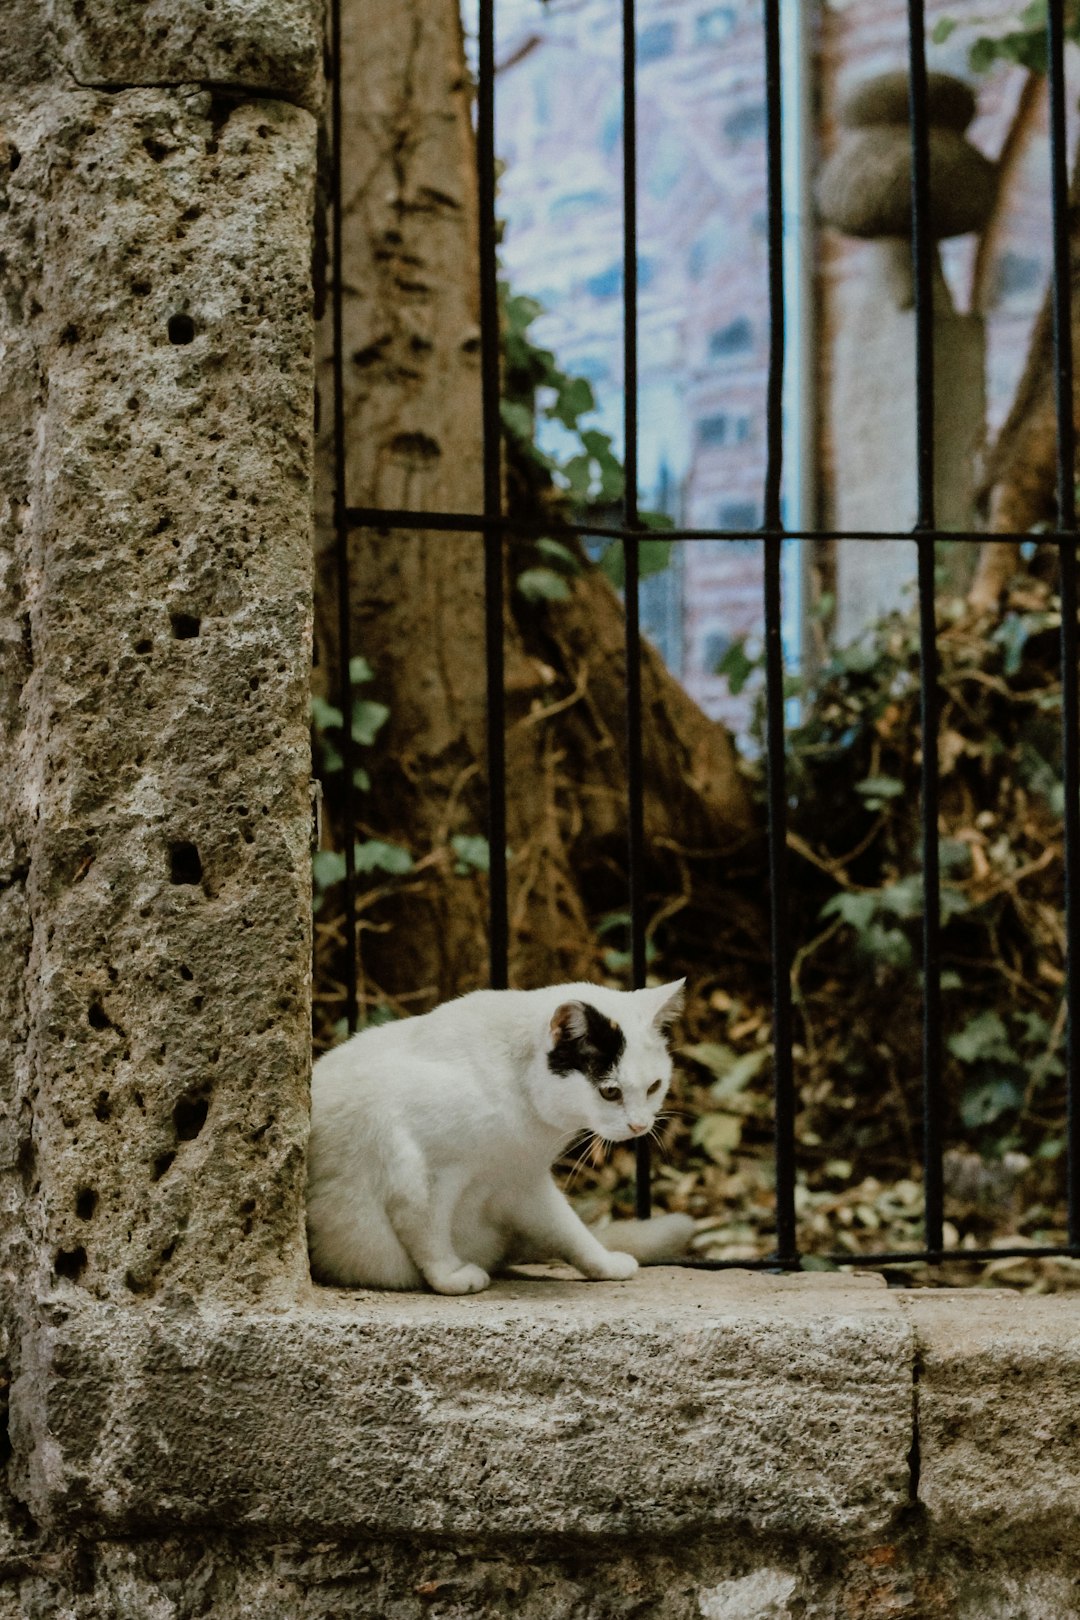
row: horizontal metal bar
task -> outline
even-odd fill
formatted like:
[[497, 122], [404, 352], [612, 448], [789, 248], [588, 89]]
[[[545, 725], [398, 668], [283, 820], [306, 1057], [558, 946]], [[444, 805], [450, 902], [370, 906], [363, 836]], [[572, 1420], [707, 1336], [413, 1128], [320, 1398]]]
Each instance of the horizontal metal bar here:
[[1049, 529], [1034, 535], [1029, 532], [940, 531], [927, 537], [925, 531], [905, 530], [766, 529], [762, 527], [742, 529], [675, 528], [659, 530], [561, 520], [552, 523], [520, 522], [509, 516], [486, 517], [481, 514], [359, 507], [347, 509], [347, 522], [351, 528], [402, 529], [437, 531], [478, 535], [496, 528], [521, 537], [569, 534], [585, 538], [703, 540], [732, 541], [761, 540], [778, 533], [782, 539], [831, 541], [912, 542], [928, 537], [942, 542], [993, 543], [1068, 542], [1080, 547], [1080, 533]]
[[[1048, 1246], [1035, 1248], [1018, 1245], [1010, 1247], [974, 1249], [953, 1249], [933, 1252], [925, 1250], [890, 1251], [861, 1254], [834, 1253], [820, 1254], [804, 1254], [801, 1258], [847, 1267], [883, 1266], [891, 1264], [924, 1264], [932, 1266], [955, 1262], [983, 1263], [1000, 1259], [1048, 1259], [1061, 1258], [1080, 1259], [1080, 1246]], [[697, 1269], [755, 1269], [788, 1270], [797, 1269], [799, 1262], [784, 1262], [773, 1254], [753, 1259], [711, 1259], [694, 1256], [685, 1257], [677, 1263]]]

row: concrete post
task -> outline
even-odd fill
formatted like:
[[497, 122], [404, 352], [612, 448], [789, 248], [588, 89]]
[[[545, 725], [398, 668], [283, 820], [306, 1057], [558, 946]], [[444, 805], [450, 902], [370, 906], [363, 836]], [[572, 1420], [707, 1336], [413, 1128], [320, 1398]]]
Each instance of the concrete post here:
[[23, 1301], [69, 1287], [134, 1304], [153, 1297], [294, 1295], [306, 1276], [302, 1197], [309, 1057], [308, 679], [311, 628], [312, 224], [321, 33], [316, 0], [197, 6], [189, 3], [32, 5], [23, 0], [0, 42], [8, 83], [0, 89], [0, 364], [0, 1104], [3, 1248]]

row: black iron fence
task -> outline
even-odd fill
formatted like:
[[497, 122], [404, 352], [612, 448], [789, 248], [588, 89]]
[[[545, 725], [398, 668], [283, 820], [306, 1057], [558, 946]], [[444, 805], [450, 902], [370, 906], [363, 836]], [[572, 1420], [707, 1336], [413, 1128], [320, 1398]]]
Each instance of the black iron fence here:
[[[981, 540], [982, 533], [943, 533], [936, 528], [933, 267], [924, 0], [907, 0], [915, 306], [918, 518], [914, 530], [788, 530], [782, 519], [784, 308], [781, 76], [781, 0], [763, 0], [767, 117], [768, 255], [770, 325], [763, 525], [755, 530], [673, 528], [664, 534], [675, 541], [762, 539], [773, 1028], [776, 1195], [776, 1250], [762, 1261], [701, 1261], [701, 1265], [799, 1267], [796, 1225], [796, 1094], [793, 1052], [785, 743], [784, 663], [781, 630], [781, 547], [785, 540], [913, 541], [917, 548], [921, 664], [923, 941], [923, 1104], [924, 1248], [828, 1257], [839, 1264], [1080, 1256], [1080, 690], [1077, 624], [1077, 528], [1063, 0], [1049, 0], [1047, 29], [1053, 222], [1053, 332], [1057, 421], [1057, 527], [1040, 537], [1057, 545], [1060, 565], [1066, 944], [1067, 1193], [1068, 1231], [1065, 1245], [945, 1249], [944, 1225], [938, 734], [939, 704], [935, 574], [936, 545]], [[331, 80], [334, 487], [342, 714], [352, 713], [348, 546], [350, 532], [360, 527], [482, 535], [485, 557], [488, 823], [490, 870], [489, 978], [494, 989], [508, 985], [503, 552], [508, 536], [541, 535], [510, 519], [503, 506], [496, 198], [495, 0], [479, 0], [477, 129], [483, 428], [483, 509], [480, 513], [351, 507], [347, 504], [342, 301], [342, 124], [340, 79]], [[638, 509], [638, 350], [636, 55], [635, 0], [622, 0], [623, 153], [624, 157], [623, 319], [625, 486], [620, 524], [560, 523], [583, 538], [619, 540], [625, 559], [627, 814], [631, 984], [636, 989], [646, 981], [641, 673], [638, 544], [645, 531]], [[345, 837], [346, 1014], [350, 1033], [357, 1028], [356, 867], [352, 838]], [[650, 1212], [650, 1144], [637, 1141], [636, 1203], [640, 1217]], [[352, 738], [344, 727], [343, 820], [354, 825]], [[332, 0], [331, 58], [341, 61], [340, 0]], [[1026, 541], [1028, 535], [994, 534], [995, 541]]]

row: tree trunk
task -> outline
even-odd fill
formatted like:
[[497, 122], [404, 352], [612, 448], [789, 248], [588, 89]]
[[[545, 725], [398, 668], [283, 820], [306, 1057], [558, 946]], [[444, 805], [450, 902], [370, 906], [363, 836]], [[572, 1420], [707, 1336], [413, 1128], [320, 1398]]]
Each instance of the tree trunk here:
[[[1056, 524], [1057, 427], [1051, 286], [1033, 330], [1027, 361], [1009, 414], [989, 458], [980, 499], [987, 509], [990, 532], [1018, 534], [1032, 531], [1042, 524]], [[984, 543], [968, 602], [978, 612], [995, 610], [1009, 579], [1020, 569], [1020, 545], [1017, 541]], [[1080, 151], [1074, 164], [1069, 200], [1070, 244], [1073, 265], [1080, 254]], [[1071, 320], [1074, 353], [1080, 361], [1080, 289], [1072, 277]]]
[[[477, 194], [471, 99], [456, 0], [345, 0], [343, 49], [346, 416], [349, 502], [358, 505], [480, 511], [482, 503]], [[364, 760], [373, 784], [360, 798], [362, 831], [406, 844], [417, 862], [412, 873], [362, 896], [363, 996], [417, 1008], [486, 981], [486, 879], [475, 867], [476, 846], [451, 844], [484, 833], [485, 714], [482, 541], [470, 535], [361, 531], [352, 535], [349, 553], [352, 639], [376, 672], [371, 693], [390, 707], [390, 720]], [[512, 980], [520, 986], [597, 975], [596, 916], [625, 905], [625, 780], [623, 615], [616, 593], [594, 569], [581, 573], [565, 602], [530, 604], [514, 591], [519, 549], [507, 546], [507, 768]], [[650, 892], [659, 911], [687, 886], [687, 862], [710, 872], [714, 905], [727, 906], [726, 926], [759, 940], [763, 926], [758, 903], [724, 891], [729, 875], [756, 860], [755, 816], [730, 736], [701, 713], [646, 646], [644, 657], [646, 820]], [[336, 597], [329, 513], [330, 423], [324, 411], [317, 635], [320, 679], [331, 696], [337, 682]], [[324, 408], [331, 400], [328, 330], [319, 375]]]

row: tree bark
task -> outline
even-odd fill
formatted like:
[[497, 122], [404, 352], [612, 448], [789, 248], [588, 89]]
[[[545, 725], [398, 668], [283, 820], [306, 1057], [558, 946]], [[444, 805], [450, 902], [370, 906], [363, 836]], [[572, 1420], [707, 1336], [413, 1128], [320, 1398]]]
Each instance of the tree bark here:
[[[1056, 522], [1057, 426], [1051, 285], [1033, 330], [1027, 361], [1010, 412], [989, 457], [981, 494], [991, 533], [1023, 534]], [[968, 602], [977, 613], [995, 610], [1010, 579], [1020, 569], [1020, 543], [1016, 541], [984, 542]], [[1080, 154], [1078, 150], [1069, 193], [1069, 230], [1072, 264], [1080, 254]], [[1071, 322], [1074, 353], [1080, 361], [1080, 292], [1074, 275], [1071, 281]], [[1074, 393], [1074, 420], [1080, 425]]]
[[[343, 49], [346, 416], [349, 502], [357, 505], [479, 512], [482, 508], [477, 187], [469, 85], [456, 0], [345, 0]], [[361, 797], [361, 830], [406, 844], [417, 862], [412, 874], [362, 897], [363, 995], [416, 1009], [486, 981], [486, 881], [450, 842], [483, 834], [486, 696], [483, 623], [483, 551], [478, 535], [354, 532], [349, 544], [350, 616], [354, 644], [376, 671], [372, 693], [392, 711], [375, 747], [364, 752], [373, 787]], [[625, 667], [622, 604], [601, 574], [586, 569], [564, 602], [529, 604], [514, 589], [521, 549], [510, 542], [506, 555], [507, 773], [512, 979], [519, 986], [597, 975], [597, 912], [625, 905]], [[745, 866], [756, 841], [755, 814], [730, 736], [701, 713], [646, 646], [643, 659], [647, 835], [650, 889], [659, 910], [684, 886], [687, 861], [709, 867], [714, 891], [724, 891], [726, 866]], [[330, 514], [331, 421], [323, 420], [317, 629], [319, 678], [332, 695], [338, 678], [335, 581]], [[728, 923], [752, 932], [761, 925], [757, 905], [732, 894]], [[320, 367], [320, 398], [331, 404], [328, 331]]]

